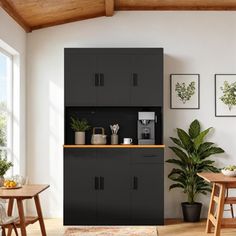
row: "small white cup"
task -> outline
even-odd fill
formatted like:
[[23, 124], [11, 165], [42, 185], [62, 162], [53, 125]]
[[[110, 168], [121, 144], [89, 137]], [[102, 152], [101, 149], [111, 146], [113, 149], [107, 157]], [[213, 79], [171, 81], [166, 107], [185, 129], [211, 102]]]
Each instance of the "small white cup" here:
[[132, 144], [132, 140], [133, 142], [132, 138], [123, 138], [123, 144]]

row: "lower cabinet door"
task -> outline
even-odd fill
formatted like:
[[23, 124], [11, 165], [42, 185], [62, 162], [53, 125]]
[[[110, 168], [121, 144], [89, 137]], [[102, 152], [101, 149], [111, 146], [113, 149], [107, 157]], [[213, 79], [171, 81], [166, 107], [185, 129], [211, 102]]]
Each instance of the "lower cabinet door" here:
[[95, 189], [97, 183], [95, 183], [96, 163], [96, 151], [91, 149], [75, 149], [65, 149], [64, 152], [64, 225], [96, 225], [96, 195], [98, 190]]
[[130, 224], [130, 191], [129, 172], [129, 151], [124, 149], [98, 149], [97, 152], [97, 159], [99, 163], [98, 165], [100, 176], [100, 189], [97, 196], [97, 223], [100, 225], [126, 225]]
[[164, 186], [163, 171], [164, 167], [163, 164], [157, 164], [151, 163], [153, 164], [133, 164], [131, 168], [132, 193], [131, 196], [131, 217], [132, 221], [131, 224], [136, 225], [162, 225], [164, 220]]

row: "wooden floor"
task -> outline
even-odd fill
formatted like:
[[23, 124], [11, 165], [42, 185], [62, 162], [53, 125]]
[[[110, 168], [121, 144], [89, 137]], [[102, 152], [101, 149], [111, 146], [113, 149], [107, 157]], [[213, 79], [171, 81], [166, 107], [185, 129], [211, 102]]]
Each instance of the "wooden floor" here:
[[[206, 223], [207, 222], [203, 221], [199, 223], [184, 223], [180, 221], [172, 220], [167, 220], [166, 225], [164, 226], [158, 226], [158, 228], [159, 236], [208, 236], [214, 235], [212, 234], [205, 234], [205, 227]], [[65, 228], [63, 224], [61, 219], [46, 219], [45, 222], [47, 232], [47, 236], [63, 236]], [[27, 229], [28, 235], [33, 236], [41, 236], [38, 223], [35, 223], [35, 224], [27, 227]], [[236, 229], [223, 229], [222, 232], [222, 236], [235, 236], [236, 234]]]

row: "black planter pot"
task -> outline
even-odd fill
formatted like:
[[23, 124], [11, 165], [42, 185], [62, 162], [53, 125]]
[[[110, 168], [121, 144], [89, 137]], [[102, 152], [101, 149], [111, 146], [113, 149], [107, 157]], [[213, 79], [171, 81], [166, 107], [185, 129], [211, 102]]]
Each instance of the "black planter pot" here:
[[196, 222], [200, 221], [200, 217], [202, 205], [203, 204], [198, 202], [191, 204], [187, 202], [183, 202], [182, 204], [181, 202], [183, 214], [184, 220], [186, 222]]

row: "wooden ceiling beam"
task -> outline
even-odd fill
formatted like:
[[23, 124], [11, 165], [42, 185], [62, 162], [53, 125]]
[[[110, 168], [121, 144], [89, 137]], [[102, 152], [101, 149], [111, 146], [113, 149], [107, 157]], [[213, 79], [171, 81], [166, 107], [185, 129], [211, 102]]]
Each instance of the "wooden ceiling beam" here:
[[173, 0], [141, 0], [137, 1], [131, 0], [116, 0], [116, 10], [180, 10], [178, 11], [185, 10], [202, 10], [209, 11], [214, 10], [219, 11], [232, 10], [236, 10], [236, 0], [182, 0], [177, 0], [179, 1]]
[[106, 16], [113, 16], [114, 12], [114, 0], [105, 0], [105, 12]]
[[10, 3], [6, 0], [0, 0], [0, 7], [2, 7], [16, 22], [27, 32], [31, 32], [32, 30], [24, 20], [18, 13]]
[[39, 25], [34, 26], [33, 25], [31, 29], [34, 30], [40, 29], [53, 26], [69, 23], [83, 20], [90, 19], [98, 17], [104, 16], [104, 12], [103, 11], [101, 12], [96, 13], [92, 14], [88, 14], [83, 16], [74, 17], [63, 20], [60, 20], [47, 23]]

